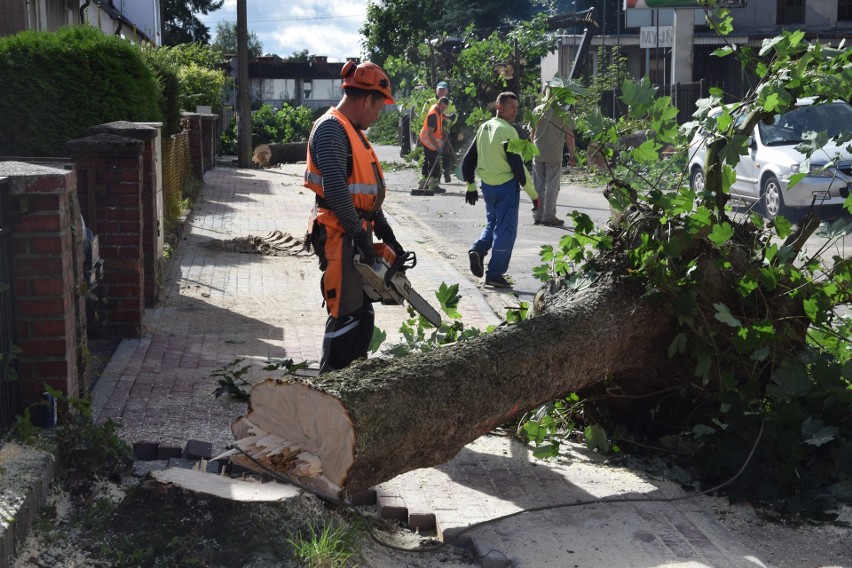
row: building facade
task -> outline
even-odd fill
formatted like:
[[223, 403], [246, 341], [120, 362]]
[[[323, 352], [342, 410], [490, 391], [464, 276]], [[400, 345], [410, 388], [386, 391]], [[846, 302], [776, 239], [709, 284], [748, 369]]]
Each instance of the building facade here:
[[[674, 83], [696, 82], [703, 79], [708, 87], [720, 87], [732, 101], [739, 98], [755, 84], [749, 69], [742, 69], [733, 57], [718, 58], [711, 54], [727, 42], [743, 46], [760, 47], [765, 39], [777, 36], [784, 30], [803, 30], [806, 34], [806, 39], [836, 46], [843, 40], [852, 40], [852, 0], [736, 0], [730, 8], [733, 24], [733, 33], [725, 38], [717, 36], [707, 24], [704, 12], [700, 8], [654, 9], [621, 9], [614, 16], [620, 19], [616, 34], [610, 26], [600, 26], [610, 32], [594, 34], [582, 76], [595, 76], [605, 63], [601, 58], [609, 58], [616, 49], [627, 58], [629, 76], [635, 77], [649, 76], [653, 83], [667, 90]], [[542, 80], [548, 80], [556, 74], [567, 76], [582, 36], [578, 33], [558, 37], [558, 49], [542, 60]], [[686, 51], [679, 59], [676, 54], [678, 36], [691, 31]]]
[[42, 31], [56, 31], [62, 27], [77, 25], [89, 25], [100, 28], [104, 33], [117, 35], [134, 42], [148, 42], [161, 46], [162, 28], [159, 0], [30, 0], [25, 2], [21, 0], [0, 0], [0, 36], [11, 35], [25, 30]]

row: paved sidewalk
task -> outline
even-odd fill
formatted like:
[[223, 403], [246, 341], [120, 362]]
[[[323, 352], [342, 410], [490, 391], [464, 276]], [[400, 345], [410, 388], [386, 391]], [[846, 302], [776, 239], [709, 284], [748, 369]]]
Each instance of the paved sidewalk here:
[[[261, 236], [276, 229], [301, 238], [314, 194], [301, 186], [304, 164], [264, 170], [215, 169], [206, 173], [203, 193], [186, 223], [183, 237], [167, 267], [159, 305], [145, 313], [143, 338], [123, 341], [93, 390], [93, 409], [97, 419], [114, 418], [121, 424], [120, 434], [131, 442], [154, 442], [179, 448], [192, 439], [211, 442], [216, 455], [233, 441], [229, 423], [246, 412], [246, 404], [212, 396], [218, 384], [210, 373], [243, 357], [252, 367], [250, 379], [274, 375], [260, 369], [269, 358], [318, 361], [325, 316], [318, 285], [320, 273], [313, 255], [265, 256], [229, 250], [221, 245], [236, 237]], [[803, 550], [794, 559], [777, 552], [751, 550], [707, 514], [709, 497], [672, 503], [601, 504], [528, 514], [466, 533], [487, 566], [652, 566], [705, 567], [806, 566], [827, 565], [825, 558], [833, 558], [837, 566], [852, 566], [852, 551], [839, 560], [834, 550], [823, 551], [825, 559]], [[376, 488], [379, 513], [441, 536], [451, 536], [471, 524], [532, 507], [617, 495], [662, 498], [682, 495], [678, 489], [622, 469], [601, 467], [599, 455], [578, 453], [571, 459], [548, 463], [533, 460], [529, 449], [508, 437], [489, 434], [466, 447], [454, 460], [436, 467], [409, 472]], [[435, 250], [418, 248], [419, 264], [409, 275], [415, 287], [437, 308], [432, 292], [443, 282], [459, 282], [463, 298], [460, 310], [469, 326], [482, 327], [500, 322], [478, 288]], [[377, 325], [394, 338], [408, 313], [403, 307], [377, 306]], [[401, 242], [417, 242], [417, 235], [391, 220]]]

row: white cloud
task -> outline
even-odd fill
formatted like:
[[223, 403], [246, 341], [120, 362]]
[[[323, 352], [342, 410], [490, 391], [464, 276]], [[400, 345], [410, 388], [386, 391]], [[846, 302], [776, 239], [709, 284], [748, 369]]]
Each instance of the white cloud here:
[[[367, 0], [292, 0], [288, 3], [277, 0], [247, 0], [247, 23], [249, 32], [256, 34], [263, 45], [264, 53], [272, 53], [286, 57], [295, 52], [307, 49], [311, 54], [328, 56], [330, 61], [343, 61], [348, 57], [360, 55], [362, 37], [359, 32], [365, 17]], [[210, 28], [212, 37], [215, 33], [216, 24], [221, 21], [236, 22], [236, 0], [226, 0], [222, 8], [207, 15], [197, 15], [202, 22]]]

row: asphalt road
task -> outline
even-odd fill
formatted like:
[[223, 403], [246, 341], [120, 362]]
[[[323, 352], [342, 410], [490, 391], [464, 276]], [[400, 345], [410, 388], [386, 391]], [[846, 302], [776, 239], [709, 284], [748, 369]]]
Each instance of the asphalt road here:
[[[571, 212], [576, 211], [587, 214], [600, 227], [610, 218], [609, 204], [603, 195], [603, 187], [590, 187], [572, 180], [587, 177], [580, 173], [572, 174], [570, 170], [562, 177], [562, 185], [557, 204], [557, 216], [567, 220], [564, 227], [534, 226], [532, 218], [531, 201], [522, 191], [518, 233], [508, 275], [514, 283], [513, 293], [499, 292], [481, 285], [481, 280], [471, 274], [468, 267], [467, 251], [480, 234], [485, 221], [485, 209], [481, 200], [473, 207], [464, 202], [465, 184], [454, 177], [450, 183], [441, 183], [448, 192], [427, 197], [410, 195], [410, 191], [418, 185], [419, 170], [400, 166], [387, 168], [386, 176], [389, 192], [384, 207], [393, 224], [400, 223], [416, 228], [423, 241], [419, 245], [433, 246], [463, 274], [468, 275], [471, 281], [479, 284], [486, 297], [498, 313], [507, 306], [517, 305], [518, 300], [531, 302], [542, 283], [533, 277], [533, 268], [542, 264], [540, 252], [542, 245], [556, 246], [562, 237], [572, 231]], [[828, 245], [827, 238], [814, 234], [807, 243], [807, 250], [813, 253], [826, 247], [829, 256], [838, 255], [844, 258], [852, 254], [852, 236]], [[403, 164], [396, 146], [377, 146], [376, 150], [381, 162]], [[402, 243], [406, 247], [416, 251], [417, 245]]]
[[[485, 222], [485, 208], [481, 199], [474, 207], [464, 202], [466, 188], [464, 183], [455, 178], [449, 183], [440, 183], [448, 192], [431, 196], [414, 196], [409, 193], [418, 184], [419, 170], [408, 168], [387, 168], [385, 175], [389, 191], [383, 209], [390, 217], [392, 223], [415, 227], [422, 240], [419, 244], [401, 243], [405, 247], [416, 251], [418, 246], [433, 246], [461, 272], [480, 285], [482, 281], [470, 273], [467, 252], [473, 242], [479, 238]], [[564, 178], [557, 205], [557, 216], [567, 220], [565, 227], [549, 227], [533, 224], [531, 200], [522, 191], [518, 233], [508, 275], [514, 283], [513, 293], [500, 292], [481, 286], [490, 302], [498, 311], [507, 305], [517, 305], [518, 301], [531, 301], [542, 284], [533, 277], [533, 268], [542, 264], [540, 253], [542, 245], [558, 245], [560, 239], [571, 230], [570, 213], [574, 210], [588, 214], [596, 223], [603, 224], [609, 217], [609, 205], [602, 193], [602, 188], [591, 188], [570, 182], [570, 172]], [[379, 146], [377, 152], [382, 161], [401, 163], [397, 147]]]

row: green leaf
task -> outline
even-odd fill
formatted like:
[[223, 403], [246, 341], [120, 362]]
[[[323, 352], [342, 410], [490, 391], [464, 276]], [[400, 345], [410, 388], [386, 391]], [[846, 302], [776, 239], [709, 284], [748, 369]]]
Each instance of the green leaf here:
[[545, 444], [535, 447], [533, 451], [533, 457], [540, 459], [546, 459], [558, 457], [559, 448], [559, 444], [553, 443]]
[[541, 155], [535, 144], [530, 139], [510, 139], [508, 143], [507, 151], [520, 155], [523, 161], [527, 162], [531, 160], [536, 156]]
[[771, 382], [767, 387], [767, 393], [781, 400], [788, 400], [794, 397], [804, 396], [811, 392], [813, 388], [813, 382], [807, 374], [807, 370], [803, 367], [786, 366], [774, 371], [771, 376]]
[[459, 294], [459, 283], [448, 285], [443, 281], [439, 288], [435, 293], [436, 298], [439, 302], [442, 310], [446, 315], [452, 319], [460, 319], [462, 315], [458, 312], [457, 307], [461, 298]]
[[742, 322], [731, 313], [729, 308], [725, 304], [719, 303], [714, 303], [713, 305], [716, 310], [714, 315], [715, 319], [733, 328], [737, 328], [742, 326]]
[[800, 172], [792, 175], [789, 177], [788, 188], [791, 188], [801, 181], [808, 174]]
[[584, 435], [587, 448], [593, 451], [596, 450], [606, 454], [609, 450], [609, 443], [605, 429], [599, 424], [592, 424], [584, 428]]
[[721, 224], [714, 225], [711, 232], [708, 236], [708, 239], [718, 247], [720, 247], [731, 239], [734, 234], [731, 224], [726, 221]]
[[371, 338], [369, 349], [371, 353], [376, 353], [380, 348], [382, 344], [386, 341], [387, 337], [387, 333], [381, 329], [377, 326], [374, 326], [373, 330], [373, 334]]
[[668, 354], [669, 358], [673, 358], [676, 354], [685, 352], [687, 344], [687, 336], [683, 333], [679, 333], [674, 339], [671, 343], [668, 349]]
[[802, 423], [801, 435], [802, 433], [802, 441], [806, 444], [819, 447], [836, 439], [839, 432], [839, 428], [832, 426], [827, 426], [822, 419], [809, 417]]
[[639, 147], [635, 148], [630, 152], [633, 159], [639, 162], [651, 162], [659, 160], [659, 151], [663, 146], [652, 139], [649, 139], [642, 143]]

